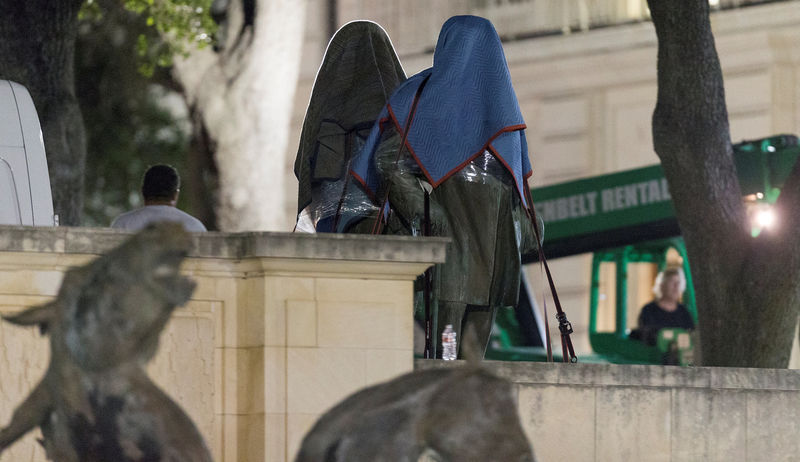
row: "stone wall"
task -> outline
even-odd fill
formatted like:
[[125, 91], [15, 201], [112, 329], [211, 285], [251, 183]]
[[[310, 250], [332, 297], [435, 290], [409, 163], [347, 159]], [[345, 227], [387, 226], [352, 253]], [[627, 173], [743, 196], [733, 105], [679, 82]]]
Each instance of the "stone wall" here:
[[[521, 363], [485, 361], [482, 366], [514, 382], [518, 395], [518, 407], [522, 423], [539, 461], [603, 462], [608, 461], [630, 462], [765, 461], [797, 461], [800, 454], [800, 370], [781, 370], [622, 365]], [[439, 361], [416, 360], [415, 368], [463, 366]]]
[[[194, 248], [181, 270], [199, 283], [189, 303], [176, 311], [161, 338], [159, 353], [149, 367], [151, 378], [185, 409], [202, 432], [216, 461], [291, 461], [304, 434], [324, 411], [356, 390], [409, 371], [413, 368], [412, 283], [432, 263], [444, 261], [444, 239], [272, 233], [194, 234]], [[56, 295], [65, 269], [85, 262], [121, 243], [130, 234], [109, 229], [0, 227], [0, 314], [12, 313], [44, 302]], [[0, 425], [5, 425], [16, 407], [42, 377], [48, 362], [50, 344], [33, 328], [23, 328], [0, 321]], [[44, 461], [44, 453], [34, 439], [40, 435], [36, 429], [0, 456], [1, 462]]]
[[[463, 367], [462, 362], [412, 360], [412, 280], [431, 263], [443, 261], [445, 243], [442, 239], [269, 233], [195, 234], [194, 247], [182, 270], [199, 283], [190, 303], [176, 311], [161, 339], [159, 354], [149, 367], [150, 375], [189, 413], [207, 440], [216, 461], [291, 461], [304, 434], [324, 411], [354, 391], [420, 367]], [[800, 446], [800, 371], [579, 364], [508, 363], [487, 361], [482, 365], [515, 383], [522, 423], [540, 461], [604, 461], [797, 460]], [[57, 293], [65, 269], [81, 264], [119, 244], [129, 233], [103, 229], [0, 227], [0, 313], [10, 313], [47, 301]], [[5, 425], [15, 409], [41, 377], [48, 362], [48, 342], [33, 328], [22, 328], [0, 321], [0, 425]], [[0, 456], [0, 462], [44, 461], [35, 430]]]

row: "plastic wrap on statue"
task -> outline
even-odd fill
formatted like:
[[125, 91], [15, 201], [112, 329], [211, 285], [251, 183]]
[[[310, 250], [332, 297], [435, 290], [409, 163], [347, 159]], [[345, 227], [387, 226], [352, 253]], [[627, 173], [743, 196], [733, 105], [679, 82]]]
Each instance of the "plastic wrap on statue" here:
[[434, 55], [434, 65], [401, 84], [393, 94], [367, 139], [364, 150], [354, 159], [351, 174], [379, 208], [387, 198], [392, 210], [386, 229], [390, 232], [400, 224], [407, 234], [419, 234], [423, 225], [425, 190], [429, 191], [429, 235], [450, 237], [446, 262], [434, 269], [434, 297], [439, 304], [438, 331], [432, 338], [439, 339], [444, 324], [453, 324], [460, 339], [462, 328], [471, 323], [485, 347], [496, 308], [516, 305], [520, 276], [520, 251], [532, 249], [535, 242], [527, 213], [526, 179], [531, 173], [524, 131], [525, 127], [513, 88], [499, 37], [489, 21], [473, 16], [458, 16], [449, 19], [442, 28]]
[[342, 214], [349, 216], [352, 223], [358, 221], [357, 217], [376, 216], [378, 208], [365, 196], [356, 189], [349, 197], [349, 178], [347, 174], [351, 158], [362, 149], [374, 121], [396, 86], [405, 80], [405, 74], [389, 39], [384, 30], [377, 24], [367, 21], [354, 21], [343, 26], [331, 39], [316, 78], [303, 126], [294, 171], [299, 182], [297, 230], [312, 232], [331, 232]]
[[[493, 155], [485, 152], [471, 161], [430, 192], [430, 228], [432, 236], [447, 236], [453, 240], [448, 247], [447, 262], [435, 268], [435, 288], [438, 300], [475, 305], [498, 306], [511, 306], [516, 305], [520, 263], [520, 251], [531, 251], [535, 242], [529, 221], [521, 204], [511, 175]], [[422, 235], [424, 216], [424, 194], [429, 185], [418, 163], [409, 154], [402, 154], [397, 162], [397, 149], [381, 149], [376, 154], [375, 161], [382, 180], [377, 196], [381, 196], [388, 187], [393, 221], [386, 229], [393, 234]], [[383, 146], [397, 146], [400, 137], [395, 133]], [[506, 281], [517, 281], [513, 285]]]

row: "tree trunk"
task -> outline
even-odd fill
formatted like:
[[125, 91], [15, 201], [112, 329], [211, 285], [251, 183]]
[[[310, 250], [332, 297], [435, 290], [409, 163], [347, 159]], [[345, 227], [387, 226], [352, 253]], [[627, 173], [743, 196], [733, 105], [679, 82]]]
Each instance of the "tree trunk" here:
[[74, 54], [78, 20], [77, 15], [83, 0], [63, 0], [59, 1], [33, 0], [17, 1], [5, 0], [0, 3], [0, 78], [15, 81], [25, 86], [31, 94], [41, 122], [53, 197], [54, 210], [63, 225], [79, 225], [83, 200], [83, 181], [86, 151], [85, 131], [79, 107], [75, 96], [74, 75]]
[[653, 141], [667, 179], [690, 260], [697, 301], [702, 358], [704, 365], [754, 367], [787, 367], [800, 299], [797, 282], [800, 250], [796, 233], [798, 217], [788, 204], [796, 204], [800, 171], [794, 172], [785, 186], [777, 207], [783, 215], [781, 228], [771, 233], [764, 233], [755, 239], [750, 236], [732, 154], [722, 74], [709, 21], [709, 9], [707, 0], [688, 0], [676, 2], [648, 0], [658, 39], [658, 100], [653, 116]]
[[199, 114], [214, 148], [220, 187], [216, 213], [220, 229], [226, 231], [261, 230], [289, 230], [293, 223], [293, 216], [288, 215], [284, 190], [285, 160], [292, 106], [298, 75], [303, 38], [306, 0], [278, 0], [262, 1], [234, 0], [215, 4], [226, 4], [224, 20], [220, 24], [222, 42], [219, 50], [195, 50], [186, 58], [176, 60], [174, 71], [176, 78], [183, 86], [188, 105]]

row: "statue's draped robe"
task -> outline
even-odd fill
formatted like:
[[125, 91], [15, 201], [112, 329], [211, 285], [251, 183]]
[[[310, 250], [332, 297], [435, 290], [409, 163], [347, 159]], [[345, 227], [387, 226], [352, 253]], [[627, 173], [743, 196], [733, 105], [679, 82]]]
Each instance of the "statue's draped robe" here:
[[[496, 308], [516, 305], [520, 278], [520, 251], [532, 245], [531, 228], [525, 210], [528, 206], [524, 189], [531, 171], [524, 132], [525, 127], [513, 88], [499, 37], [489, 21], [470, 15], [450, 18], [444, 25], [435, 50], [433, 67], [412, 77], [397, 89], [380, 115], [362, 151], [353, 161], [352, 175], [379, 205], [386, 192], [392, 209], [409, 234], [419, 234], [423, 218], [423, 188], [430, 187], [432, 235], [452, 238], [445, 263], [437, 266], [435, 272], [435, 294], [439, 307], [438, 340], [445, 323], [452, 323], [458, 333], [468, 322], [476, 326], [481, 344], [486, 346]], [[415, 98], [417, 103], [402, 152], [399, 148]]]
[[[361, 149], [374, 121], [396, 86], [405, 80], [405, 75], [390, 40], [383, 29], [375, 23], [367, 21], [354, 21], [343, 26], [331, 39], [316, 77], [303, 125], [294, 170], [299, 183], [298, 204], [298, 228], [305, 230], [330, 231], [337, 213], [342, 213], [340, 200], [347, 187], [347, 172], [350, 159]], [[364, 200], [359, 203], [368, 210], [374, 207]], [[369, 211], [356, 207], [361, 214]]]

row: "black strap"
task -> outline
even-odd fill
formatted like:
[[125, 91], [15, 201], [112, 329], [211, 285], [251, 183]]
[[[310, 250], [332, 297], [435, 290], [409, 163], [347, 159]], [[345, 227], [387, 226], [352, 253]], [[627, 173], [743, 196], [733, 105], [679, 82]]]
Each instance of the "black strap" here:
[[[433, 315], [431, 307], [432, 303], [431, 299], [432, 287], [432, 269], [428, 268], [424, 274], [424, 280], [423, 291], [425, 310], [425, 339], [424, 358], [435, 358], [436, 343], [433, 340]], [[397, 168], [404, 148], [406, 144], [407, 138], [420, 96], [430, 76], [429, 75], [422, 81], [415, 94], [404, 128], [399, 149], [395, 161], [395, 168]], [[372, 234], [381, 234], [384, 221], [384, 211], [388, 202], [391, 185], [391, 183], [387, 186], [374, 226], [373, 224]], [[424, 192], [424, 208], [423, 235], [430, 236], [429, 199], [427, 191]]]
[[[436, 342], [432, 341], [434, 337], [433, 328], [432, 295], [432, 268], [428, 267], [424, 274], [424, 285], [423, 289], [425, 314], [425, 343], [424, 358], [434, 359], [436, 353]], [[431, 236], [430, 206], [430, 198], [426, 189], [424, 192], [424, 215], [422, 232], [423, 236]]]
[[[542, 241], [537, 224], [536, 214], [534, 205], [526, 179], [524, 184], [526, 199], [529, 205], [528, 210], [531, 222], [537, 242], [540, 265], [543, 265], [546, 273], [549, 285], [557, 311], [556, 316], [559, 322], [559, 329], [561, 337], [562, 355], [563, 362], [577, 362], [570, 336], [573, 331], [571, 324], [567, 319], [566, 314], [562, 309], [553, 280], [553, 279], [542, 248]], [[545, 326], [546, 330], [548, 362], [552, 362], [552, 352], [550, 342], [549, 326], [547, 321], [546, 306], [545, 307]]]

